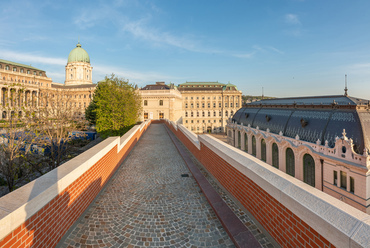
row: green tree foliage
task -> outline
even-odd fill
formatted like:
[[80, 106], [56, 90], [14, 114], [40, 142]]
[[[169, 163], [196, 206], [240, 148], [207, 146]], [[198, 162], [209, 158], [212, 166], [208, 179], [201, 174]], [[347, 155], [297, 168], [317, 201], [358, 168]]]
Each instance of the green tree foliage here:
[[85, 110], [85, 118], [89, 123], [91, 125], [96, 125], [96, 104], [94, 100], [92, 100], [89, 105]]
[[99, 82], [94, 95], [96, 119], [96, 128], [103, 138], [110, 136], [121, 135], [133, 126], [137, 122], [141, 109], [141, 98], [139, 94], [135, 89], [135, 86], [121, 78], [117, 78], [113, 73], [110, 77], [106, 76], [104, 80]]

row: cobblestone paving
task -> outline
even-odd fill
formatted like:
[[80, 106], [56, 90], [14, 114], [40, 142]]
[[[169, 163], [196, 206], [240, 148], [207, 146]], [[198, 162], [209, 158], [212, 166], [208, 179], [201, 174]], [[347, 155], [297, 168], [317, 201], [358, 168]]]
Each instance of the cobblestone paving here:
[[[237, 205], [225, 191], [225, 190], [220, 187], [213, 178], [213, 177], [209, 175], [208, 171], [204, 169], [203, 165], [190, 153], [184, 145], [180, 142], [181, 144], [186, 150], [188, 154], [191, 158], [193, 162], [212, 186], [218, 193], [229, 207], [248, 229], [254, 235], [257, 240], [263, 247], [268, 248], [273, 248], [274, 246], [266, 236], [257, 226], [255, 223], [242, 208]], [[217, 138], [219, 138], [215, 135], [211, 135]], [[225, 140], [220, 139], [223, 141]]]
[[[63, 241], [58, 247], [235, 247], [214, 213], [169, 137], [163, 125], [152, 124], [140, 140], [109, 183], [104, 191]], [[189, 174], [189, 177], [182, 177], [181, 174]]]

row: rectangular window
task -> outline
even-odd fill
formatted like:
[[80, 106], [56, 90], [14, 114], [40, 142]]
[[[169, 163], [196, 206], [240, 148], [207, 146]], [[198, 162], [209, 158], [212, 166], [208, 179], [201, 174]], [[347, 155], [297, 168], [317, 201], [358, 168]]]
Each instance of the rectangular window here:
[[148, 113], [144, 113], [144, 120], [147, 120], [148, 118]]
[[354, 193], [355, 188], [354, 179], [353, 177], [350, 177], [350, 192], [353, 193]]
[[238, 108], [238, 103], [235, 103], [235, 107]]
[[340, 180], [341, 180], [340, 184], [342, 188], [347, 189], [347, 176], [346, 172], [341, 171], [340, 174]]
[[219, 108], [221, 108], [221, 102], [219, 102]]
[[334, 178], [333, 183], [335, 185], [337, 185], [337, 171], [332, 172], [335, 174], [333, 174]]
[[204, 102], [203, 104], [202, 102], [202, 108], [206, 107], [205, 106]]
[[225, 103], [225, 107], [228, 107], [228, 103]]
[[159, 113], [159, 118], [162, 119], [164, 118], [164, 113]]
[[233, 103], [230, 103], [230, 107], [232, 108], [233, 107]]
[[213, 108], [216, 108], [216, 103], [214, 101], [213, 106]]

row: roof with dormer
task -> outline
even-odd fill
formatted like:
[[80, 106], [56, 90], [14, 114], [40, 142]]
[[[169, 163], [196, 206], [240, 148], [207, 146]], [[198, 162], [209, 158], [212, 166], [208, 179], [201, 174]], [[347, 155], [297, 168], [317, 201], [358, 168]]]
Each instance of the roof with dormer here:
[[263, 130], [269, 129], [272, 133], [278, 133], [282, 132], [284, 136], [295, 138], [297, 134], [300, 140], [316, 143], [319, 139], [323, 146], [327, 140], [329, 147], [334, 147], [336, 137], [341, 137], [344, 129], [347, 134], [347, 137], [352, 139], [354, 144], [354, 149], [357, 153], [362, 154], [365, 148], [370, 149], [370, 109], [369, 100], [348, 96], [335, 95], [333, 96], [324, 96], [289, 98], [281, 98], [257, 101], [248, 104], [236, 112], [232, 118], [234, 122]]
[[28, 65], [17, 63], [14, 62], [1, 59], [0, 58], [0, 63], [3, 64], [5, 64], [19, 67], [35, 70], [44, 72], [45, 71], [34, 67], [30, 65]]

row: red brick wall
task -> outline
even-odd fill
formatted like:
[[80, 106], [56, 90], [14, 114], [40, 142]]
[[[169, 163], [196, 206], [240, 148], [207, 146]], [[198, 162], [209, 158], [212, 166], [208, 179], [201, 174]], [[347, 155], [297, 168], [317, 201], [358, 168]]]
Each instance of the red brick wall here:
[[246, 208], [282, 247], [312, 247], [316, 248], [323, 247], [335, 247], [312, 228], [294, 214], [250, 179], [241, 173], [201, 142], [201, 148], [199, 151], [188, 138], [179, 130], [176, 131], [170, 124], [169, 126], [171, 130], [217, 180], [230, 193]]
[[136, 133], [119, 153], [117, 151], [117, 145], [112, 148], [108, 153], [80, 177], [40, 210], [6, 237], [0, 241], [0, 247], [53, 247], [59, 242], [62, 237], [73, 224], [86, 209], [94, 199], [122, 162], [126, 157], [148, 126], [147, 126], [140, 131], [139, 129]]

